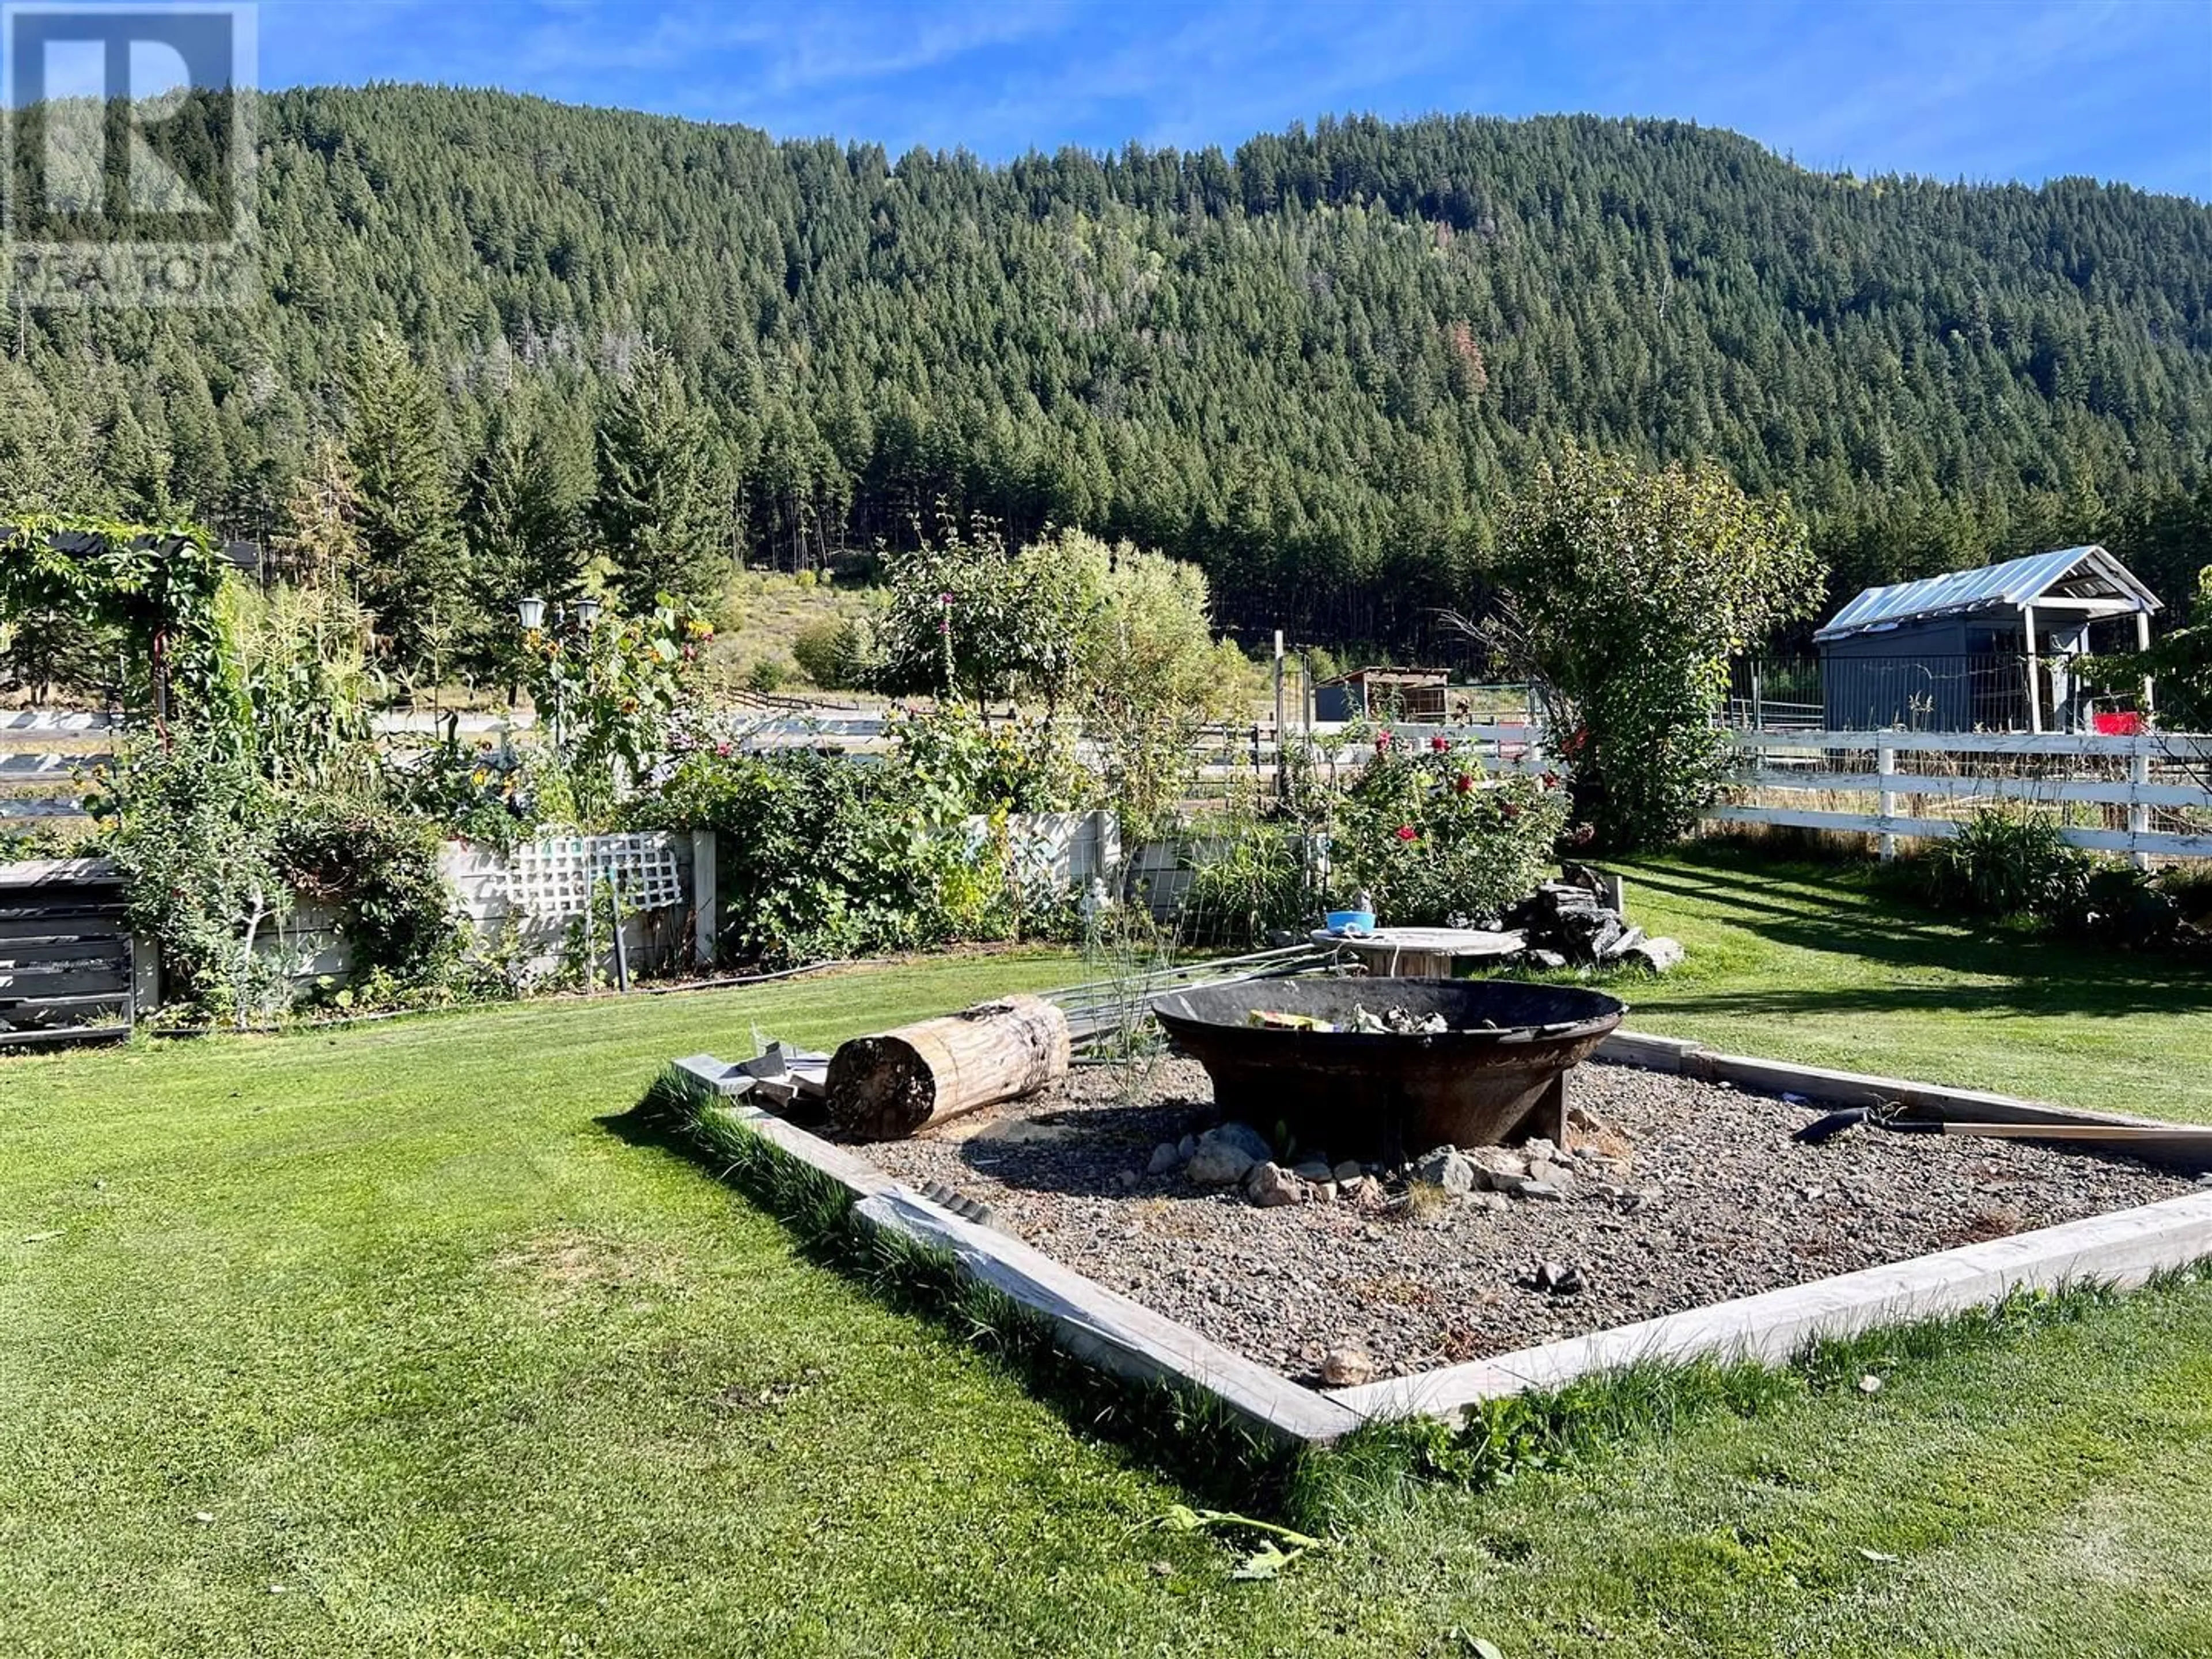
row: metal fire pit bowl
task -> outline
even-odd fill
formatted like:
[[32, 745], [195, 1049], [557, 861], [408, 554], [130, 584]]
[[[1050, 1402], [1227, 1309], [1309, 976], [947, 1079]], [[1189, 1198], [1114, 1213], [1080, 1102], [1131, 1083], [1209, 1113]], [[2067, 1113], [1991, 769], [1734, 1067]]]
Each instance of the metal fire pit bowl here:
[[[1510, 1144], [1540, 1136], [1565, 1145], [1567, 1076], [1620, 1022], [1626, 1006], [1613, 997], [1586, 989], [1512, 982], [1407, 978], [1379, 980], [1282, 979], [1176, 992], [1155, 1003], [1158, 1017], [1176, 1046], [1206, 1069], [1222, 1115], [1268, 1131], [1280, 1125], [1304, 1146], [1395, 1162], [1437, 1146]], [[1271, 1029], [1249, 1023], [1255, 1009], [1349, 1024], [1356, 1005], [1376, 1013], [1402, 1007], [1418, 1018], [1439, 1012], [1449, 1030], [1427, 1035]]]

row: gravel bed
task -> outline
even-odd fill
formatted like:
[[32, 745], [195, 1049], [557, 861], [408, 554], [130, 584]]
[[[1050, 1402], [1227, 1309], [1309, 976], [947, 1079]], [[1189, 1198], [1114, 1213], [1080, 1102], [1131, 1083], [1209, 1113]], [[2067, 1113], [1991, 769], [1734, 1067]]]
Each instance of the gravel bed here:
[[[996, 1224], [1090, 1277], [1291, 1376], [1313, 1382], [1332, 1350], [1364, 1349], [1379, 1376], [1404, 1375], [2180, 1194], [2194, 1182], [2130, 1161], [2014, 1143], [1854, 1131], [1821, 1147], [1792, 1142], [1790, 1132], [1827, 1109], [1629, 1066], [1586, 1064], [1571, 1079], [1571, 1104], [1600, 1128], [1575, 1133], [1574, 1192], [1563, 1201], [1483, 1194], [1455, 1199], [1389, 1179], [1388, 1207], [1342, 1196], [1257, 1208], [1236, 1188], [1200, 1188], [1177, 1173], [1146, 1174], [1155, 1147], [1217, 1123], [1204, 1071], [1178, 1058], [1136, 1078], [1121, 1068], [1081, 1067], [1051, 1094], [954, 1121], [918, 1138], [860, 1149], [909, 1186], [939, 1182], [990, 1206]], [[1582, 1287], [1567, 1294], [1537, 1288], [1545, 1263], [1574, 1268]]]

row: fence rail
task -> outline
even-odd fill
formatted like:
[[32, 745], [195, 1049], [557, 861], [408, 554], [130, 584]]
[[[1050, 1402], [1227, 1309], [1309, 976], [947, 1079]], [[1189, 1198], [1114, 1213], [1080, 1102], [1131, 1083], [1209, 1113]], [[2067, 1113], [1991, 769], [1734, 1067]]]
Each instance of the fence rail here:
[[1744, 758], [1731, 777], [1735, 799], [1707, 810], [1707, 823], [1856, 832], [1875, 836], [1883, 858], [1894, 857], [1899, 838], [1938, 839], [1958, 834], [1961, 819], [1949, 811], [1996, 802], [2021, 802], [2059, 811], [2065, 840], [2085, 849], [2130, 854], [2135, 860], [2212, 858], [2212, 736], [2163, 733], [2118, 736], [2058, 733], [1739, 730], [1724, 734]]

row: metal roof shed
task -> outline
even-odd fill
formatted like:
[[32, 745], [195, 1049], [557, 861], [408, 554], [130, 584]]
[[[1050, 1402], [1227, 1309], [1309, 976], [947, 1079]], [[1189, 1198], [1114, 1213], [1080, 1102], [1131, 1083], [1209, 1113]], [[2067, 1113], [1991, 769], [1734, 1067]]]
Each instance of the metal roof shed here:
[[2087, 705], [2068, 670], [2072, 659], [2086, 652], [2092, 623], [2132, 615], [2137, 645], [2148, 645], [2150, 616], [2161, 608], [2156, 597], [2105, 548], [2092, 544], [2052, 551], [1861, 592], [1814, 635], [1821, 657], [1825, 722], [1833, 730], [1911, 725], [1941, 731], [2012, 726], [2035, 731], [2085, 724]]

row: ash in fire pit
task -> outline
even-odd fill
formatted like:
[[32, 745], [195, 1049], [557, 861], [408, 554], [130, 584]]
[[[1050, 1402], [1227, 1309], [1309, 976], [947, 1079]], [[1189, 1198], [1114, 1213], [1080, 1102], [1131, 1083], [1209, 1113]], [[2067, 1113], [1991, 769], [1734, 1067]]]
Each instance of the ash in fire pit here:
[[1310, 979], [1249, 982], [1178, 993], [1157, 1006], [1159, 1021], [1177, 1046], [1204, 1066], [1224, 1115], [1280, 1128], [1286, 1139], [1395, 1163], [1440, 1146], [1473, 1146], [1566, 1137], [1566, 1075], [1619, 1024], [1626, 1006], [1614, 998], [1578, 988], [1439, 979], [1368, 981]]

